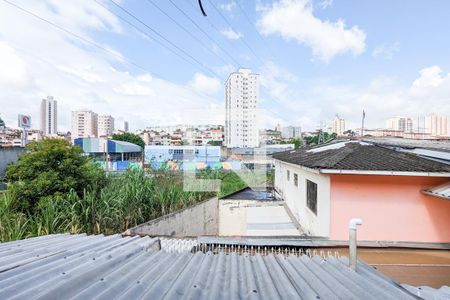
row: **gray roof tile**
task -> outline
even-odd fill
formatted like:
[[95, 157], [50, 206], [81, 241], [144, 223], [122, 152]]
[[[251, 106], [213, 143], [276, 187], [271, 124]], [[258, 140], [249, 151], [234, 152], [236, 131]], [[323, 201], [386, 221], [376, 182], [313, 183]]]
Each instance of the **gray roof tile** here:
[[[275, 154], [272, 157], [278, 160], [315, 169], [361, 170], [380, 171], [415, 172], [450, 172], [450, 165], [427, 159], [418, 156], [410, 153], [401, 152], [370, 143], [354, 141], [340, 141], [333, 144], [341, 144], [342, 147], [337, 147], [333, 148], [332, 144], [326, 144], [311, 148], [303, 148], [296, 150], [288, 151]], [[322, 146], [324, 150], [318, 151]]]

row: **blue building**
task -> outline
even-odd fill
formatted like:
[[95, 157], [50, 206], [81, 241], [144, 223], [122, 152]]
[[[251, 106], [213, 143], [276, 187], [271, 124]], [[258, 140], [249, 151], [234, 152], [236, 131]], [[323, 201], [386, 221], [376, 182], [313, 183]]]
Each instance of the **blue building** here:
[[221, 161], [221, 146], [173, 146], [153, 145], [149, 145], [145, 147], [145, 163], [155, 169], [165, 169], [182, 170], [186, 168], [193, 169], [205, 169], [203, 168], [219, 169], [224, 167]]
[[97, 163], [101, 165], [105, 170], [112, 171], [123, 171], [132, 168], [140, 168], [142, 161], [142, 148], [138, 145], [132, 143], [107, 139], [97, 138], [78, 138], [74, 140], [74, 144], [80, 147], [86, 155], [95, 159]]

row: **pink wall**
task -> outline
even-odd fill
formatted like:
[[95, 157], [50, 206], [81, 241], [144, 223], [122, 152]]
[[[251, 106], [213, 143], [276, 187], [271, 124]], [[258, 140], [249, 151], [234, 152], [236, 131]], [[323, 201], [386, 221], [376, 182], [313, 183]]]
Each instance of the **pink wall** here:
[[421, 189], [447, 182], [449, 178], [397, 176], [345, 175], [331, 175], [330, 206], [330, 239], [343, 240], [348, 240], [348, 222], [351, 218], [356, 217], [363, 219], [363, 225], [358, 228], [358, 240], [385, 240], [431, 242], [450, 242], [450, 200], [443, 199], [422, 194]]

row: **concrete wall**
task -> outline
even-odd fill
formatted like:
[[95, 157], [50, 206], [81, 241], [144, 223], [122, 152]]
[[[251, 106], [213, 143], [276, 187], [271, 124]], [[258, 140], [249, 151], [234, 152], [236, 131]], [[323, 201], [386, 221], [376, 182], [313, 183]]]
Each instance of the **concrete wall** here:
[[183, 237], [193, 237], [201, 235], [218, 235], [218, 220], [219, 216], [218, 209], [218, 198], [213, 198], [198, 204], [171, 214], [158, 218], [137, 226], [126, 231], [124, 234], [131, 235], [136, 234], [141, 235], [160, 236]]
[[8, 164], [13, 163], [17, 161], [20, 154], [21, 154], [25, 151], [24, 148], [20, 147], [0, 147], [0, 179], [4, 177], [5, 175], [6, 168]]
[[[300, 166], [275, 160], [275, 186], [276, 190], [285, 202], [307, 235], [328, 237], [330, 226], [330, 177], [304, 168]], [[306, 180], [309, 180], [317, 184], [317, 215], [312, 212], [307, 206]], [[294, 174], [298, 174], [298, 187], [294, 183]], [[287, 179], [287, 171], [290, 170], [290, 180]]]
[[385, 240], [423, 242], [450, 242], [450, 201], [420, 193], [422, 189], [438, 185], [447, 182], [449, 178], [429, 177], [396, 176], [353, 175], [331, 175], [331, 208], [330, 239], [341, 240], [348, 240], [348, 221], [352, 218], [357, 217], [363, 219], [363, 225], [358, 228], [358, 240]]

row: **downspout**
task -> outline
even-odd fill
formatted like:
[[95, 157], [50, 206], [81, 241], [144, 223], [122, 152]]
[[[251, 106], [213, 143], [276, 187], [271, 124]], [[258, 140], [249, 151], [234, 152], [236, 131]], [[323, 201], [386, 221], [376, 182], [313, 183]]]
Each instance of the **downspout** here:
[[362, 220], [358, 218], [352, 218], [349, 222], [349, 267], [355, 271], [356, 271], [357, 261], [357, 229], [357, 225], [362, 225]]

